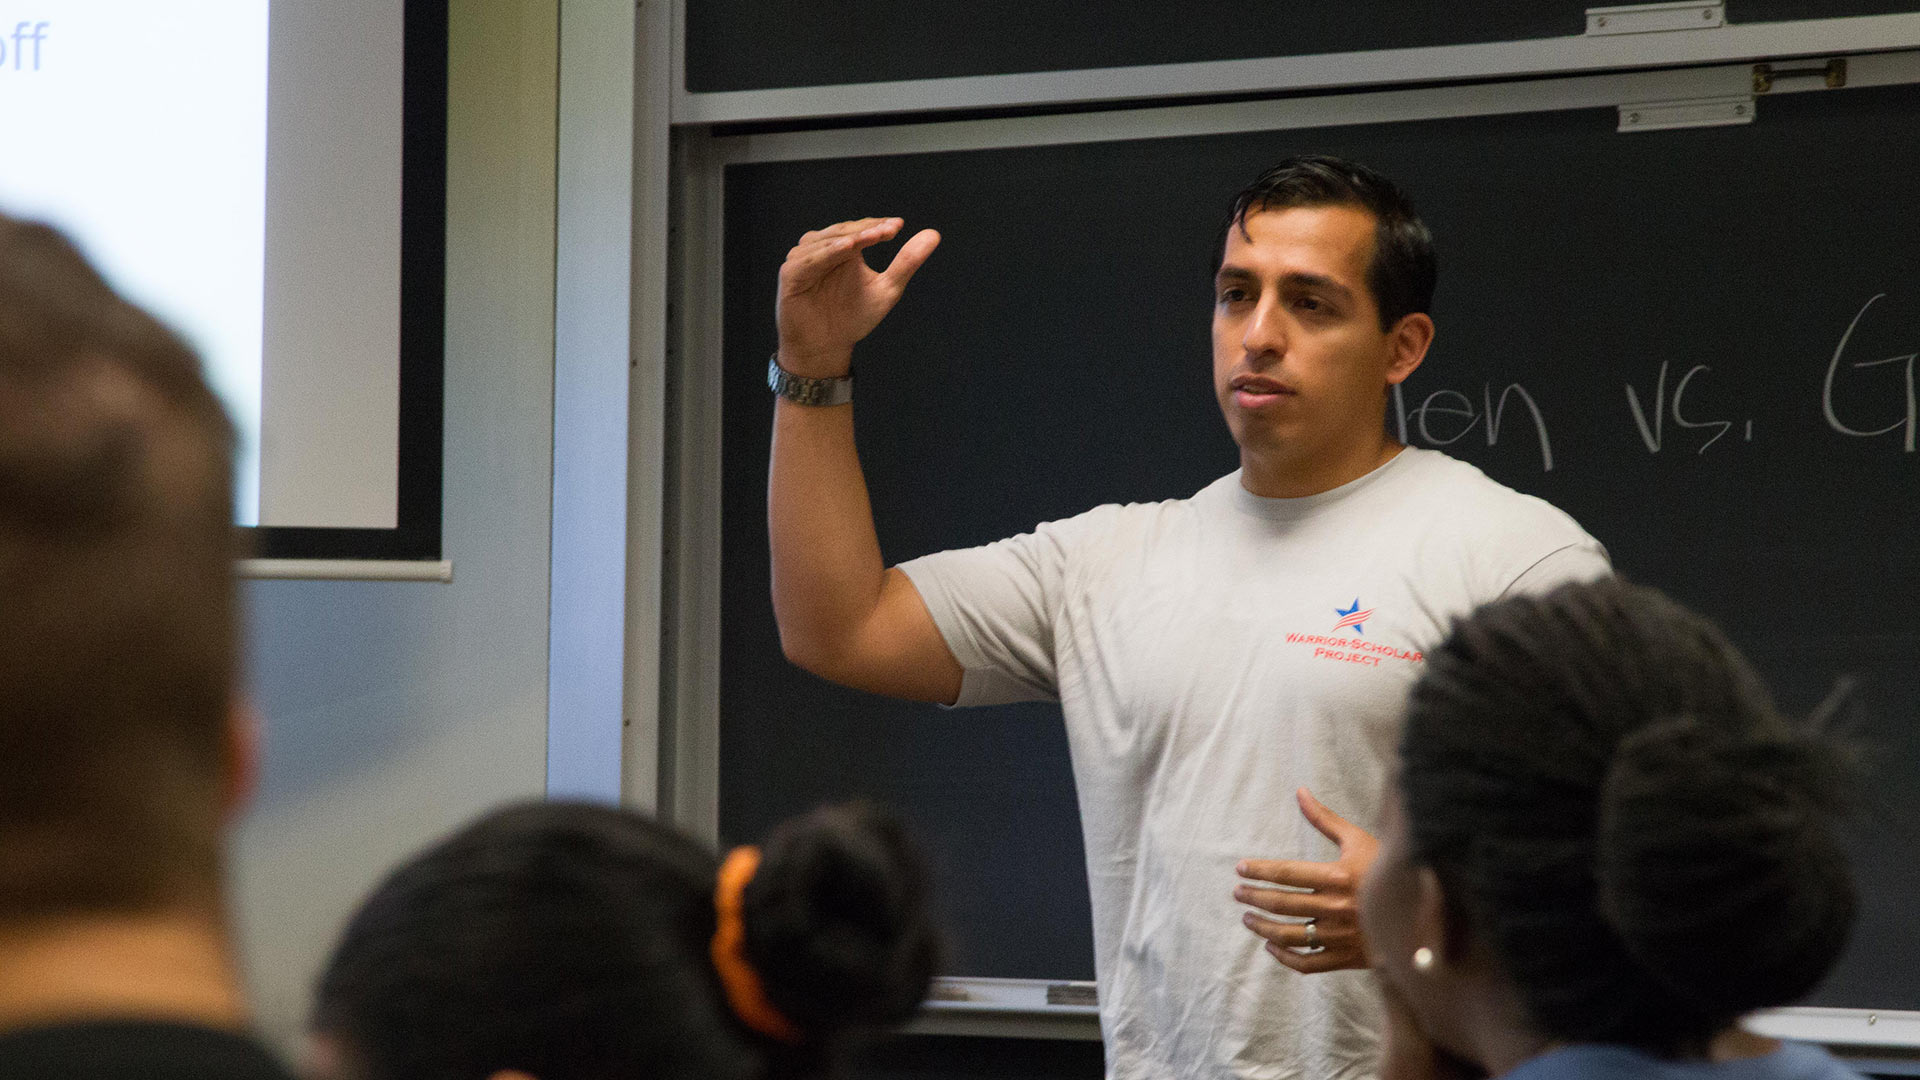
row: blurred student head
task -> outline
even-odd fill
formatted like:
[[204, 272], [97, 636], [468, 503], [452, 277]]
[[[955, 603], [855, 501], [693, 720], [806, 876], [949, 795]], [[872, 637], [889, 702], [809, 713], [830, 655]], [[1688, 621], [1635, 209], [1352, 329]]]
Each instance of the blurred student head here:
[[492, 813], [402, 865], [366, 900], [348, 926], [320, 980], [312, 1024], [311, 1071], [325, 1080], [464, 1080], [528, 1076], [542, 1080], [603, 1080], [642, 1076], [666, 1080], [803, 1077], [824, 1074], [856, 1035], [898, 1024], [919, 1008], [938, 962], [938, 939], [928, 909], [926, 871], [896, 820], [869, 805], [825, 808], [780, 826], [761, 849], [739, 848], [724, 861], [681, 833], [636, 814], [596, 805], [548, 803], [516, 806]]
[[234, 432], [191, 350], [175, 335], [114, 292], [62, 235], [0, 214], [0, 644], [0, 923], [218, 902], [221, 825], [246, 783], [247, 756], [234, 709], [237, 658], [231, 480]]
[[1699, 1058], [1748, 1011], [1791, 1002], [1812, 989], [1842, 953], [1855, 913], [1855, 889], [1837, 826], [1849, 787], [1849, 755], [1814, 723], [1793, 722], [1778, 710], [1755, 672], [1713, 624], [1653, 590], [1608, 580], [1488, 605], [1456, 625], [1413, 690], [1379, 856], [1363, 892], [1361, 916], [1387, 997], [1440, 1051], [1485, 1071], [1499, 1072], [1529, 1051], [1570, 1043], [1620, 1044], [1660, 1058]]

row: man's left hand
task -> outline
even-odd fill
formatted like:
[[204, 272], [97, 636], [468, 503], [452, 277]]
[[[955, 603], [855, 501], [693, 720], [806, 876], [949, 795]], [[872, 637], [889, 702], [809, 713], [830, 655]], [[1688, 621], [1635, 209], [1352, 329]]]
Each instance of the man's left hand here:
[[1250, 859], [1240, 860], [1236, 870], [1242, 877], [1288, 888], [1276, 889], [1242, 883], [1235, 888], [1235, 899], [1273, 915], [1309, 921], [1280, 921], [1250, 910], [1242, 918], [1249, 930], [1266, 941], [1266, 949], [1279, 963], [1304, 974], [1369, 966], [1357, 916], [1357, 889], [1377, 850], [1376, 838], [1320, 803], [1303, 787], [1296, 796], [1304, 818], [1339, 847], [1339, 857], [1332, 862]]

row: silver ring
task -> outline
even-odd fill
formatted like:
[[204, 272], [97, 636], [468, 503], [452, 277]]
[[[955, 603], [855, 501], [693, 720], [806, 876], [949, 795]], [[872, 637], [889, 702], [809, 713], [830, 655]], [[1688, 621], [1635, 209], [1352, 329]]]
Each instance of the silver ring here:
[[1322, 947], [1318, 938], [1316, 925], [1314, 920], [1309, 920], [1304, 924], [1307, 949], [1317, 950]]

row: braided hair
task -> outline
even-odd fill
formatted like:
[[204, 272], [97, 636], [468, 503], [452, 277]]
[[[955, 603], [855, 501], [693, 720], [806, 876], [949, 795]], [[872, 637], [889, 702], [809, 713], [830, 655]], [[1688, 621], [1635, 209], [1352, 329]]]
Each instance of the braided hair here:
[[742, 897], [746, 955], [771, 1002], [804, 1034], [797, 1046], [760, 1034], [733, 1012], [709, 954], [716, 927], [716, 854], [675, 830], [632, 812], [584, 803], [529, 803], [496, 810], [399, 867], [354, 914], [320, 979], [311, 1029], [339, 1046], [347, 1074], [366, 1080], [471, 1080], [511, 1068], [547, 1080], [611, 1080], [638, 1075], [670, 1080], [772, 1080], [823, 1075], [834, 1067], [852, 1037], [902, 1022], [925, 998], [940, 953], [923, 864], [896, 818], [867, 803], [824, 808], [776, 828]]
[[1413, 691], [1401, 749], [1401, 780], [1413, 859], [1433, 868], [1451, 905], [1511, 978], [1536, 1030], [1562, 1041], [1623, 1043], [1666, 1054], [1697, 1046], [1747, 1011], [1790, 1002], [1811, 990], [1839, 957], [1854, 918], [1857, 896], [1837, 825], [1847, 805], [1853, 758], [1825, 732], [1824, 718], [1799, 724], [1780, 713], [1756, 673], [1714, 624], [1651, 589], [1608, 580], [1490, 604], [1457, 625]]

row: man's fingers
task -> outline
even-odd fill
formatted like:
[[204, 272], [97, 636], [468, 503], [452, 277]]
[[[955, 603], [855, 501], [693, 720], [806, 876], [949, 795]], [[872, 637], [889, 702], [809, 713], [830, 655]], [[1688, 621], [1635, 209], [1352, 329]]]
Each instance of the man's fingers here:
[[1240, 902], [1272, 914], [1291, 917], [1336, 920], [1351, 918], [1351, 906], [1338, 899], [1315, 893], [1305, 893], [1243, 884], [1235, 888], [1234, 898]]
[[1361, 968], [1366, 966], [1364, 958], [1357, 958], [1349, 953], [1327, 949], [1319, 952], [1301, 953], [1269, 943], [1264, 947], [1269, 954], [1284, 966], [1303, 974], [1317, 974], [1330, 971]]
[[[902, 224], [899, 219], [884, 219], [869, 228], [836, 232], [827, 230], [790, 250], [780, 272], [783, 289], [789, 295], [805, 291], [839, 266], [860, 257], [863, 250], [896, 235]], [[895, 255], [884, 276], [896, 291], [903, 288], [940, 242], [940, 234], [928, 228], [915, 235]]]
[[896, 289], [904, 287], [940, 243], [941, 235], [933, 229], [923, 229], [908, 240], [895, 255], [884, 274]]
[[1236, 869], [1242, 877], [1272, 883], [1307, 889], [1344, 891], [1351, 890], [1354, 884], [1352, 872], [1338, 864], [1289, 860], [1244, 859], [1240, 861]]
[[838, 250], [850, 247], [861, 249], [883, 242], [897, 234], [903, 223], [898, 219], [876, 219], [877, 223], [863, 228], [831, 229], [808, 234], [788, 252], [787, 259], [791, 261], [798, 257], [820, 250]]
[[1363, 949], [1363, 937], [1352, 923], [1327, 923], [1316, 920], [1311, 922], [1311, 930], [1308, 922], [1284, 921], [1267, 918], [1255, 912], [1244, 912], [1242, 916], [1243, 925], [1256, 935], [1273, 944], [1288, 948], [1301, 949], [1319, 948], [1346, 953]]
[[[900, 220], [895, 218], [869, 217], [853, 220], [840, 222], [818, 230], [810, 231], [802, 235], [795, 247], [802, 246], [819, 239], [829, 239], [859, 233], [871, 228]], [[895, 230], [900, 226], [894, 225]]]
[[780, 269], [780, 280], [784, 289], [790, 294], [803, 291], [836, 267], [859, 256], [860, 248], [854, 238], [842, 236], [819, 240], [794, 250]]
[[1363, 831], [1346, 819], [1324, 805], [1303, 786], [1296, 793], [1297, 802], [1304, 817], [1318, 831], [1337, 844], [1344, 845], [1354, 833]]

